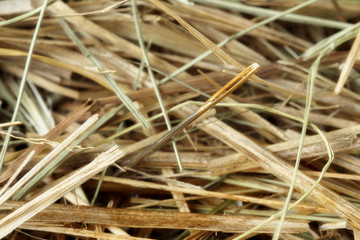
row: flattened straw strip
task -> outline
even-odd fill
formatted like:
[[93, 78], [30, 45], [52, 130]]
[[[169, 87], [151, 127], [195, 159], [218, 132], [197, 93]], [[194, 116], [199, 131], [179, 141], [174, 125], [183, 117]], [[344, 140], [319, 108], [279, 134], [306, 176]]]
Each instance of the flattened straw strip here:
[[[24, 229], [31, 230], [48, 232], [51, 233], [55, 233], [59, 234], [60, 233], [66, 235], [70, 235], [78, 237], [98, 239], [107, 240], [153, 240], [155, 239], [136, 237], [134, 237], [123, 235], [120, 236], [112, 233], [98, 232], [94, 230], [83, 229], [64, 227], [50, 226], [44, 225], [38, 226], [26, 225], [23, 227], [22, 225], [21, 228]], [[108, 226], [107, 228], [112, 228]]]
[[[290, 182], [293, 171], [293, 167], [282, 159], [259, 146], [255, 143], [239, 132], [213, 117], [203, 120], [204, 125], [200, 128], [220, 140], [239, 152], [244, 152], [262, 166], [262, 167], [286, 182]], [[300, 191], [307, 194], [311, 191], [310, 197], [317, 202], [332, 211], [340, 217], [346, 219], [351, 226], [360, 230], [360, 209], [333, 192], [321, 185], [317, 184], [318, 183], [301, 172], [299, 172], [298, 179], [296, 183], [296, 188]], [[184, 108], [184, 112], [177, 111], [183, 116], [185, 116], [195, 110], [192, 108]], [[328, 161], [323, 170], [326, 169], [332, 161]], [[224, 134], [230, 132], [232, 134]]]
[[114, 162], [120, 157], [124, 155], [124, 151], [120, 150], [118, 146], [114, 146], [107, 151], [102, 153], [95, 158], [92, 162], [80, 169], [74, 172], [70, 177], [59, 183], [50, 189], [22, 206], [2, 219], [0, 221], [0, 239], [11, 233], [14, 229], [18, 227], [33, 216], [50, 205], [58, 199], [74, 188], [78, 186], [97, 173]]
[[357, 59], [358, 55], [360, 51], [360, 31], [359, 31], [356, 37], [354, 42], [344, 64], [344, 66], [342, 70], [339, 78], [334, 91], [335, 94], [339, 94], [341, 91], [346, 82], [347, 79], [354, 64]]
[[[47, 175], [53, 171], [56, 167], [70, 152], [69, 150], [65, 150], [55, 157], [53, 161], [52, 161], [48, 164], [32, 178], [18, 191], [16, 193], [12, 198], [12, 200], [18, 200], [22, 198], [26, 193], [29, 189], [30, 189], [38, 182]], [[102, 116], [96, 123], [92, 125], [90, 129], [89, 129], [77, 139], [72, 142], [69, 146], [70, 147], [78, 145], [87, 138], [111, 118], [119, 111], [124, 107], [124, 105], [120, 105], [111, 111]]]
[[6, 184], [1, 188], [0, 193], [0, 198], [2, 195], [8, 188], [15, 179], [27, 164], [32, 158], [35, 153], [35, 152], [33, 149], [28, 156], [26, 158], [16, 170], [12, 176], [10, 178]]
[[157, 134], [134, 144], [123, 149], [121, 149], [116, 145], [113, 147], [97, 156], [93, 161], [81, 168], [71, 173], [70, 176], [40, 195], [0, 220], [0, 239], [6, 236], [13, 230], [60, 198], [70, 191], [83, 183], [101, 171], [126, 155], [135, 151], [139, 146], [150, 145], [155, 139], [159, 138], [162, 134]]
[[[82, 104], [82, 105], [69, 115], [47, 134], [43, 137], [48, 141], [52, 141], [53, 140], [65, 131], [66, 128], [71, 124], [76, 121], [87, 111], [93, 106], [93, 102], [92, 104], [91, 101], [86, 101], [86, 102]], [[30, 147], [22, 154], [10, 165], [7, 168], [0, 176], [0, 182], [3, 182], [10, 178], [19, 166], [33, 149], [36, 152], [35, 155], [39, 153], [45, 149], [47, 145], [42, 145], [36, 144]]]
[[7, 200], [18, 190], [28, 181], [34, 176], [49, 163], [49, 162], [69, 145], [81, 134], [98, 120], [98, 116], [96, 113], [95, 115], [91, 117], [67, 138], [52, 151], [29, 171], [14, 185], [0, 197], [0, 205], [4, 203]]

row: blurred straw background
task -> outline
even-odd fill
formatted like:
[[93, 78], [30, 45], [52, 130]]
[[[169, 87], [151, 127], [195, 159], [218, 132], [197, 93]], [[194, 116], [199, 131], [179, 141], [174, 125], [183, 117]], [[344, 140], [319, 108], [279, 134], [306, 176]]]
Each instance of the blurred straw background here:
[[[359, 156], [360, 86], [360, 4], [358, 0], [271, 0], [130, 0], [116, 1], [110, 0], [76, 1], [0, 0], [0, 116], [1, 126], [0, 183], [0, 238], [11, 239], [250, 239], [360, 239], [360, 160]], [[158, 151], [134, 165], [130, 164], [134, 156], [192, 113], [216, 91], [251, 63], [259, 63], [260, 69], [246, 83]]]

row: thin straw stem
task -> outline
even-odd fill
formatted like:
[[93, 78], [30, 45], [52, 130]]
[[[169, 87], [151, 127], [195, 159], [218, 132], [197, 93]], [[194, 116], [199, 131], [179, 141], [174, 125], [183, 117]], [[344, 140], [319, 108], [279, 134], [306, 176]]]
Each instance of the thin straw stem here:
[[[34, 48], [38, 34], [48, 1], [49, 0], [44, 0], [39, 16], [29, 49], [27, 56], [23, 75], [20, 84], [18, 96], [14, 110], [11, 120], [12, 123], [16, 120], [19, 110], [23, 93], [24, 93], [25, 86], [28, 73], [30, 66], [31, 61]], [[10, 126], [7, 132], [2, 149], [0, 155], [0, 171], [1, 171], [6, 153], [10, 139], [10, 136], [12, 132], [14, 126]]]
[[[149, 124], [143, 115], [138, 111], [131, 100], [118, 86], [115, 81], [110, 74], [106, 73], [101, 74], [107, 81], [107, 82], [118, 97], [124, 104], [127, 108], [142, 125], [147, 128], [151, 126]], [[79, 50], [83, 53], [83, 55], [87, 57], [92, 64], [98, 68], [98, 69], [103, 70], [103, 68], [100, 63], [91, 53], [86, 47], [74, 33], [66, 22], [66, 21], [61, 18], [57, 19], [64, 31], [74, 43], [78, 46]]]
[[[276, 20], [292, 12], [294, 12], [300, 9], [317, 1], [318, 0], [310, 0], [305, 2], [287, 10], [271, 17], [267, 18], [260, 22], [255, 24], [248, 28], [237, 33], [232, 35], [226, 39], [225, 39], [216, 45], [220, 48], [224, 46], [228, 43], [243, 36], [257, 28], [258, 28]], [[178, 69], [162, 79], [161, 79], [159, 83], [161, 84], [167, 81], [190, 68], [213, 53], [212, 50], [208, 50], [203, 53], [197, 56], [197, 57], [190, 61], [186, 64], [179, 68]]]
[[[279, 11], [251, 6], [237, 2], [228, 1], [210, 0], [191, 0], [194, 2], [220, 7], [222, 8], [240, 12], [257, 16], [268, 17], [275, 16], [282, 12]], [[296, 14], [288, 14], [285, 16], [281, 17], [281, 20], [298, 23], [304, 24], [308, 24], [314, 26], [328, 27], [330, 28], [343, 29], [353, 25], [352, 24], [344, 22], [339, 21], [335, 21], [327, 19], [323, 19], [315, 17], [307, 16]]]
[[[146, 66], [148, 70], [149, 76], [151, 80], [156, 96], [162, 112], [168, 130], [170, 131], [172, 128], [168, 114], [163, 102], [160, 91], [159, 90], [157, 81], [155, 79], [153, 72], [150, 67], [150, 63], [147, 54], [145, 45], [143, 40], [141, 28], [136, 4], [136, 0], [132, 0], [131, 5], [132, 3], [132, 7], [134, 18], [135, 27], [138, 38], [138, 40], [143, 56], [144, 61]], [[183, 168], [178, 150], [175, 141], [172, 141], [172, 147], [173, 147], [176, 158], [179, 168], [180, 172], [182, 172]]]

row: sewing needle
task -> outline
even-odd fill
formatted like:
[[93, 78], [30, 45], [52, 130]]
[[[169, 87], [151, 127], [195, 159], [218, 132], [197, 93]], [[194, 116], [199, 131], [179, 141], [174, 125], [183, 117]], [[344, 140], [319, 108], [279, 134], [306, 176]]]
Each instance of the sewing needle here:
[[152, 144], [142, 151], [135, 156], [126, 166], [131, 167], [135, 165], [145, 157], [149, 155], [160, 148], [161, 146], [165, 144], [175, 136], [186, 127], [188, 126], [201, 116], [234, 91], [248, 79], [258, 70], [259, 66], [257, 63], [253, 63], [243, 71], [236, 76], [231, 80], [223, 87], [213, 95], [196, 111], [190, 115], [173, 128], [167, 132], [161, 137]]

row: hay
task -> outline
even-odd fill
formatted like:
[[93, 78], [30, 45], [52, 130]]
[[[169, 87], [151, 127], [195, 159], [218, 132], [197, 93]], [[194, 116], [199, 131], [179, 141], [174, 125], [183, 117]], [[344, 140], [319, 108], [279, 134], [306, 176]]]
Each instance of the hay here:
[[[359, 239], [360, 219], [358, 175], [360, 171], [358, 154], [360, 129], [358, 124], [360, 113], [359, 102], [359, 3], [350, 0], [336, 1], [259, 1], [185, 0], [113, 1], [38, 1], [31, 1], [2, 1], [0, 28], [0, 89], [2, 150], [0, 156], [0, 180], [3, 186], [0, 192], [0, 237], [23, 237], [50, 238], [68, 236], [83, 238], [115, 239], [243, 239], [251, 237], [269, 239], [316, 239], [339, 236], [343, 239]], [[213, 94], [252, 63], [260, 64], [260, 70], [242, 86], [194, 122], [182, 121], [195, 112]], [[167, 133], [171, 143], [161, 141], [160, 149], [150, 147]], [[186, 127], [181, 131], [172, 131], [178, 123]]]

